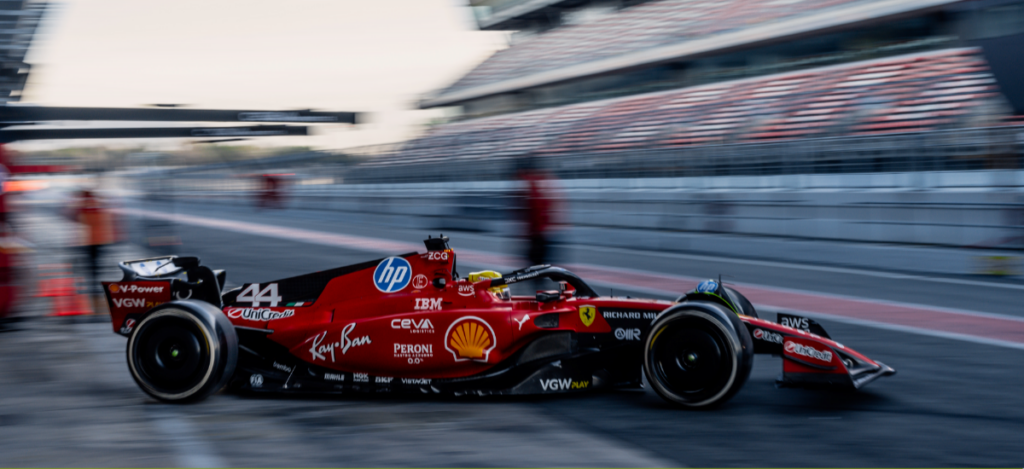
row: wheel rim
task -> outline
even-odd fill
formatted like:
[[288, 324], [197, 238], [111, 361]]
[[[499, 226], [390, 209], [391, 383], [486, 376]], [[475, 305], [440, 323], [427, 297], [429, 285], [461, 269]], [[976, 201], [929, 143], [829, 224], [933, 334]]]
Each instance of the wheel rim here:
[[657, 339], [651, 350], [650, 363], [653, 373], [662, 386], [681, 400], [687, 402], [698, 402], [714, 396], [727, 386], [730, 380], [734, 366], [728, 340], [720, 330], [701, 321], [684, 319], [663, 326], [657, 333]]
[[194, 321], [174, 316], [165, 316], [148, 321], [145, 328], [138, 331], [135, 340], [134, 364], [139, 376], [159, 393], [176, 394], [188, 391], [207, 378], [210, 361], [210, 351], [203, 332]]

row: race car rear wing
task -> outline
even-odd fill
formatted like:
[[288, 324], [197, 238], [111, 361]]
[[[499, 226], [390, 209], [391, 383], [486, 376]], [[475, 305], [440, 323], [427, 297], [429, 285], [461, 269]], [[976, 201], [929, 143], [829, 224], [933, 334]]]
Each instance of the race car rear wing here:
[[124, 335], [130, 334], [138, 317], [150, 309], [160, 304], [175, 300], [194, 299], [207, 302], [219, 308], [222, 307], [221, 294], [221, 287], [226, 279], [226, 272], [222, 270], [215, 271], [201, 265], [198, 257], [165, 256], [120, 262], [118, 265], [123, 275], [119, 282], [101, 282], [111, 315], [111, 320], [115, 331]]

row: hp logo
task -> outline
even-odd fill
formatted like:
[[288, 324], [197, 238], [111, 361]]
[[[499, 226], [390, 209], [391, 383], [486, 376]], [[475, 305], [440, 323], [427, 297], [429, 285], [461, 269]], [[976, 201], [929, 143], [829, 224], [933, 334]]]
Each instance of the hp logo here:
[[717, 291], [718, 287], [717, 281], [709, 280], [705, 280], [698, 285], [696, 291], [699, 293], [713, 293]]
[[373, 278], [375, 286], [379, 291], [386, 293], [390, 293], [402, 290], [408, 285], [412, 276], [411, 271], [411, 266], [406, 259], [397, 257], [390, 257], [381, 261], [376, 268], [374, 272]]

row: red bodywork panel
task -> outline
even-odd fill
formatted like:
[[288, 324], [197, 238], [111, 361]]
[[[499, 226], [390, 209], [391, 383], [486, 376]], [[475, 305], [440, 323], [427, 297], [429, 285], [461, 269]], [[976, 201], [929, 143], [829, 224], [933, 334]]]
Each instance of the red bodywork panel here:
[[[489, 282], [450, 281], [455, 255], [449, 250], [404, 256], [411, 268], [409, 285], [389, 293], [375, 287], [373, 266], [332, 279], [314, 303], [307, 306], [275, 307], [233, 304], [223, 309], [235, 325], [273, 330], [267, 337], [289, 349], [294, 356], [312, 364], [341, 371], [416, 378], [462, 377], [477, 374], [506, 359], [541, 334], [567, 330], [579, 333], [611, 333], [612, 329], [599, 312], [607, 308], [648, 313], [647, 320], [673, 303], [667, 301], [619, 299], [575, 299], [566, 291], [559, 300], [539, 304], [532, 296], [504, 300], [487, 290]], [[557, 327], [539, 327], [534, 321], [540, 316], [558, 315]], [[623, 332], [625, 340], [640, 340], [639, 334], [633, 337]], [[445, 279], [444, 285], [435, 285], [435, 279]]]

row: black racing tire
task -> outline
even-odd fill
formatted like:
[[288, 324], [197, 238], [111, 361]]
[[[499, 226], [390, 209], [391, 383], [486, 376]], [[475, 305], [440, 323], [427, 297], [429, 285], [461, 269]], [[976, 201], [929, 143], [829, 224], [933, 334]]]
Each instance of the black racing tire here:
[[730, 297], [730, 300], [737, 309], [739, 309], [738, 313], [747, 316], [758, 318], [758, 315], [753, 305], [748, 299], [733, 288], [723, 285], [727, 295]]
[[678, 406], [694, 409], [714, 407], [728, 401], [746, 382], [753, 364], [753, 342], [747, 330], [737, 315], [716, 304], [701, 302], [679, 304], [663, 312], [656, 318], [645, 340], [643, 368], [648, 382], [661, 397]]
[[202, 301], [184, 300], [163, 304], [147, 312], [129, 338], [126, 352], [129, 369], [133, 378], [141, 389], [153, 398], [170, 403], [186, 403], [199, 401], [220, 390], [234, 373], [238, 354], [238, 338], [233, 326], [218, 308]]

